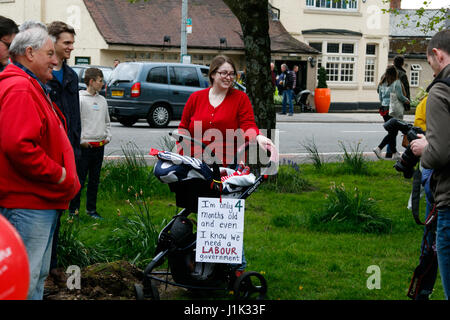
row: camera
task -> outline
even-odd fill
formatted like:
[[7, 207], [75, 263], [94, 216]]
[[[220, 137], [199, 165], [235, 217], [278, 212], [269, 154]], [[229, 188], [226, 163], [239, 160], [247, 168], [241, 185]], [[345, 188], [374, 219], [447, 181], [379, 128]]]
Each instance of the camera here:
[[[388, 131], [394, 130], [398, 130], [404, 134], [409, 142], [418, 139], [418, 134], [426, 134], [422, 129], [418, 127], [414, 127], [413, 125], [403, 121], [393, 118], [384, 123], [384, 128]], [[404, 177], [408, 179], [412, 177], [414, 172], [414, 168], [419, 161], [420, 157], [415, 156], [411, 150], [410, 145], [408, 145], [405, 150], [400, 159], [395, 163], [394, 168], [398, 171], [403, 173]]]

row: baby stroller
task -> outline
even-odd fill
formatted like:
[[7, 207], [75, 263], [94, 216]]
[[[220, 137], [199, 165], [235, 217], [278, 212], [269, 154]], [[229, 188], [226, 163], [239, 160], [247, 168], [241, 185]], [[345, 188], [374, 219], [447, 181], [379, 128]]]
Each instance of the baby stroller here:
[[[239, 174], [229, 174], [225, 178], [232, 183], [220, 183], [224, 178], [221, 174], [225, 168], [220, 168], [215, 161], [211, 167], [204, 162], [194, 158], [182, 156], [171, 152], [159, 152], [153, 149], [151, 153], [158, 157], [158, 161], [154, 168], [155, 175], [163, 182], [168, 184], [171, 191], [175, 193], [177, 206], [183, 208], [162, 230], [159, 235], [155, 256], [145, 269], [142, 284], [135, 284], [136, 297], [138, 300], [149, 299], [160, 300], [159, 293], [157, 287], [157, 282], [180, 287], [193, 291], [207, 290], [216, 291], [232, 291], [235, 299], [264, 299], [267, 291], [267, 283], [263, 275], [257, 272], [244, 272], [238, 277], [235, 272], [236, 265], [223, 263], [204, 263], [195, 261], [196, 249], [196, 235], [193, 221], [187, 216], [197, 212], [198, 198], [205, 197], [247, 199], [269, 176], [262, 174], [258, 178], [250, 173], [242, 174], [242, 179], [238, 179]], [[203, 143], [183, 135], [172, 133], [171, 135], [180, 143], [184, 141], [201, 145], [203, 150], [210, 151]], [[153, 270], [163, 264], [167, 258], [169, 271], [159, 271]], [[234, 164], [243, 151], [248, 149], [248, 144], [237, 152]], [[227, 168], [226, 174], [234, 171]], [[170, 275], [173, 280], [168, 280]], [[214, 151], [210, 153], [214, 157]]]
[[309, 100], [308, 99], [309, 95], [315, 96], [314, 95], [314, 93], [309, 90], [306, 89], [301, 91], [294, 97], [295, 103], [296, 104], [300, 106], [300, 111], [303, 112], [312, 112], [314, 111], [313, 107], [309, 104]]

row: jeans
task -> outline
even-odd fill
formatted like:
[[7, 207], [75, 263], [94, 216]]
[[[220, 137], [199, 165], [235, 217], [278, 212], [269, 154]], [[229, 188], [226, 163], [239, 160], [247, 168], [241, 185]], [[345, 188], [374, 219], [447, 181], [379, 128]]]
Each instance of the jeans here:
[[293, 113], [293, 103], [292, 98], [293, 90], [291, 89], [286, 89], [283, 91], [282, 98], [282, 113], [286, 113], [286, 103], [289, 103], [289, 113]]
[[242, 252], [242, 257], [241, 264], [231, 264], [233, 265], [233, 269], [237, 271], [244, 271], [246, 269], [247, 265], [247, 261], [245, 257], [244, 248], [244, 246], [243, 245]]
[[59, 210], [45, 210], [23, 209], [14, 209], [0, 208], [0, 213], [8, 219], [11, 224], [16, 228], [22, 239], [26, 248], [30, 271], [30, 278], [29, 289], [27, 299], [32, 300], [43, 300], [44, 282], [47, 277], [49, 270], [53, 235], [55, 228], [57, 218], [59, 214]]
[[438, 209], [437, 231], [436, 238], [436, 247], [437, 251], [438, 263], [439, 268], [443, 286], [446, 299], [449, 300], [450, 296], [450, 207], [447, 207]]
[[104, 155], [104, 146], [100, 147], [92, 148], [81, 148], [81, 157], [79, 163], [77, 163], [77, 172], [81, 186], [80, 192], [76, 196], [71, 202], [69, 208], [70, 213], [80, 209], [80, 204], [81, 192], [84, 186], [87, 176], [89, 175], [86, 197], [86, 209], [88, 213], [92, 213], [96, 212], [96, 205], [100, 174]]

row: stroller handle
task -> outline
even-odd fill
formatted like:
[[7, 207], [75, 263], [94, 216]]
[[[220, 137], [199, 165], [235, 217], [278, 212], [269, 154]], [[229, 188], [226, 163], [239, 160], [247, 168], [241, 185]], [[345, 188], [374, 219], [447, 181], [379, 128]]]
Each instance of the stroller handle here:
[[207, 151], [210, 156], [212, 157], [213, 163], [218, 163], [217, 160], [216, 156], [214, 151], [213, 151], [205, 144], [203, 142], [193, 138], [190, 136], [182, 134], [175, 132], [169, 132], [169, 135], [176, 139], [176, 140], [179, 144], [185, 140], [192, 142], [202, 147], [202, 150]]
[[219, 181], [220, 179], [220, 171], [218, 162], [214, 151], [211, 150], [207, 145], [200, 141], [189, 136], [185, 135], [175, 132], [169, 132], [169, 135], [173, 137], [179, 143], [180, 143], [185, 140], [201, 146], [203, 150], [208, 152], [207, 154], [211, 156], [213, 161], [212, 165], [213, 171], [213, 176], [215, 180]]
[[[169, 135], [175, 139], [179, 143], [184, 141], [188, 141], [198, 145], [202, 147], [202, 150], [207, 151], [207, 154], [211, 156], [213, 161], [212, 167], [215, 172], [215, 177], [218, 178], [220, 177], [219, 168], [218, 162], [214, 151], [211, 150], [209, 146], [204, 143], [203, 142], [193, 138], [191, 136], [182, 134], [177, 132], [169, 132]], [[278, 158], [278, 151], [275, 146], [274, 148], [270, 148], [265, 151], [269, 157], [268, 167], [262, 169], [267, 174], [272, 175], [274, 171], [276, 173], [277, 169], [273, 169], [274, 167], [277, 168]], [[242, 155], [249, 151], [250, 145], [258, 143], [255, 141], [253, 142], [247, 141], [237, 149], [233, 159], [235, 164], [237, 164]]]

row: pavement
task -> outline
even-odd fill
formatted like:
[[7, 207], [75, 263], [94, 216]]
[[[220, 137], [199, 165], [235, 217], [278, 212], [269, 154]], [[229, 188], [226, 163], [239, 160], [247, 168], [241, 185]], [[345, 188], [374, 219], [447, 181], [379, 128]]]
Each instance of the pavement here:
[[[349, 113], [294, 113], [293, 116], [283, 115], [276, 114], [276, 122], [306, 122], [313, 123], [311, 122], [326, 123], [384, 123], [383, 118], [377, 113], [360, 112], [356, 113]], [[414, 115], [404, 115], [404, 121], [409, 122], [414, 122]]]
[[[292, 116], [276, 114], [276, 122], [321, 123], [384, 123], [383, 118], [376, 112], [346, 112], [338, 113], [333, 112], [329, 113], [294, 113]], [[280, 164], [287, 160], [297, 163], [311, 162], [311, 160], [308, 153], [298, 153], [294, 154], [280, 154]], [[333, 152], [331, 153], [321, 153], [325, 161], [336, 161], [336, 157], [342, 156], [342, 152]], [[362, 154], [367, 160], [374, 161], [378, 160], [373, 152], [363, 152]], [[153, 165], [156, 161], [155, 157], [147, 155], [143, 156], [149, 165]], [[405, 115], [403, 120], [410, 123], [414, 123], [414, 115]], [[105, 160], [115, 160], [123, 158], [123, 156], [107, 156]], [[171, 121], [170, 126], [177, 127], [180, 121]], [[383, 156], [386, 154], [383, 151]]]

